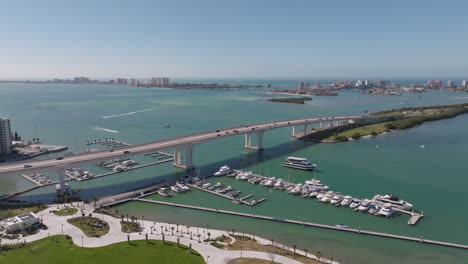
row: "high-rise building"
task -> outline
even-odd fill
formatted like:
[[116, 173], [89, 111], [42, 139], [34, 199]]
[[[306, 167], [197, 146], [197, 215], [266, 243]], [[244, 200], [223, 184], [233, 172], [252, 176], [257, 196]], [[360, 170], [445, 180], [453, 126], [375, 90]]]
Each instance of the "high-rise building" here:
[[161, 87], [168, 86], [170, 82], [168, 77], [153, 77], [151, 80], [151, 86], [157, 87]]
[[136, 79], [131, 79], [130, 84], [134, 86], [138, 84], [137, 83]]
[[127, 83], [128, 83], [126, 78], [118, 78], [117, 80], [117, 84], [122, 85], [127, 85]]
[[454, 87], [454, 83], [453, 80], [448, 80], [447, 83], [446, 87], [447, 86], [449, 88], [450, 88]]
[[12, 140], [12, 136], [10, 123], [10, 119], [8, 118], [0, 118], [0, 154], [7, 154], [11, 152]]
[[301, 90], [306, 90], [309, 85], [309, 83], [305, 81], [300, 81], [299, 84], [298, 89]]
[[374, 86], [377, 87], [381, 87], [381, 88], [390, 86], [390, 81], [388, 80], [375, 80], [374, 82]]
[[464, 88], [468, 88], [468, 80], [463, 80], [462, 83], [462, 87]]

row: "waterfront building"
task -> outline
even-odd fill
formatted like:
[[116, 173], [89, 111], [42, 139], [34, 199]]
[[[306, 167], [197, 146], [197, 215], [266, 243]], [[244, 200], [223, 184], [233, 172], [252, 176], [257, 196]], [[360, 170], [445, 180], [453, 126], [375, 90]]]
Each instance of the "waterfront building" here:
[[167, 77], [153, 77], [151, 80], [150, 85], [154, 87], [164, 87], [169, 85], [169, 78]]
[[298, 87], [299, 90], [305, 91], [309, 85], [310, 84], [306, 81], [300, 81]]
[[454, 87], [454, 83], [453, 80], [448, 80], [447, 83], [446, 87], [447, 86], [449, 88], [453, 88]]
[[462, 83], [462, 87], [464, 88], [468, 88], [468, 80], [463, 80]]
[[321, 88], [321, 82], [317, 81], [319, 82], [316, 82], [316, 86], [315, 84], [316, 88]]
[[383, 88], [385, 87], [389, 87], [390, 85], [390, 81], [388, 80], [375, 80], [374, 82], [374, 86], [377, 87]]
[[3, 154], [7, 154], [11, 152], [12, 140], [12, 135], [11, 130], [10, 119], [8, 118], [0, 118], [0, 155]]
[[428, 79], [426, 87], [427, 86], [429, 88], [442, 88], [443, 85], [441, 80], [429, 80]]
[[127, 85], [128, 82], [126, 78], [118, 78], [117, 80], [117, 84], [122, 85]]
[[137, 83], [136, 79], [131, 79], [130, 84], [134, 86], [138, 84]]
[[13, 232], [21, 230], [24, 230], [36, 224], [40, 223], [40, 218], [35, 214], [31, 212], [23, 214], [22, 214], [9, 219], [6, 222], [5, 227], [8, 232]]

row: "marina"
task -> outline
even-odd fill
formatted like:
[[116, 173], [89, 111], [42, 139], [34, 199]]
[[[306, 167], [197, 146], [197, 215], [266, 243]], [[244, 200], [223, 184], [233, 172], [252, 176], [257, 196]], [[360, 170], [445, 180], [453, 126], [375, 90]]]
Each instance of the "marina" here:
[[[355, 212], [359, 211], [364, 212], [368, 211], [371, 214], [377, 216], [391, 217], [393, 213], [407, 214], [411, 217], [407, 222], [408, 225], [416, 225], [419, 220], [424, 216], [423, 213], [416, 212], [412, 210], [413, 205], [394, 196], [390, 195], [377, 195], [372, 199], [360, 199], [354, 198], [348, 195], [342, 195], [342, 193], [330, 191], [328, 186], [324, 185], [318, 180], [306, 180], [304, 184], [291, 183], [279, 178], [268, 177], [250, 172], [246, 172], [242, 170], [233, 170], [227, 177], [234, 177], [239, 180], [246, 180], [253, 184], [260, 183], [260, 185], [267, 187], [272, 187], [276, 190], [284, 190], [293, 195], [300, 195], [304, 198], [316, 198], [319, 202], [328, 203], [336, 207], [342, 206], [351, 208]], [[362, 205], [363, 201], [367, 201], [366, 206]]]

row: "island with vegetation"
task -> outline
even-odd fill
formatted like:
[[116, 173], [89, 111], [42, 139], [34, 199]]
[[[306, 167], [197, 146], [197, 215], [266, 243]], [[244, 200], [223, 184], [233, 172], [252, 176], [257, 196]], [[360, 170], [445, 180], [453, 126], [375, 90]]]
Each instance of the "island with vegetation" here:
[[422, 124], [426, 122], [452, 118], [459, 115], [468, 113], [468, 103], [460, 104], [422, 107], [412, 107], [388, 110], [378, 112], [370, 114], [368, 118], [374, 120], [368, 123], [346, 124], [317, 131], [305, 137], [304, 139], [318, 140], [329, 143], [340, 142], [347, 141], [351, 139], [357, 140], [363, 137], [370, 137], [395, 131], [411, 128]]
[[299, 104], [305, 104], [306, 101], [310, 101], [313, 99], [309, 97], [287, 97], [285, 98], [271, 98], [267, 101], [274, 102], [290, 103]]

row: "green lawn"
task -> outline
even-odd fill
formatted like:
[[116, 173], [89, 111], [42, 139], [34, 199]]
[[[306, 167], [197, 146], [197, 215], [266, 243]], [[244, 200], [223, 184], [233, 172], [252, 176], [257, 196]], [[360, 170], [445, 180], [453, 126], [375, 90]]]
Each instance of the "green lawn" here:
[[305, 101], [310, 101], [313, 99], [309, 97], [287, 97], [285, 98], [274, 98], [268, 99], [268, 101], [275, 102], [290, 103], [301, 104], [305, 104]]
[[0, 252], [0, 263], [19, 264], [27, 263], [42, 264], [80, 264], [84, 263], [91, 264], [99, 264], [103, 263], [122, 264], [134, 263], [143, 264], [149, 263], [154, 264], [179, 264], [177, 263], [192, 264], [205, 263], [202, 257], [196, 251], [192, 250], [192, 255], [186, 247], [178, 248], [176, 244], [168, 242], [162, 245], [161, 241], [151, 240], [148, 243], [143, 240], [137, 241], [131, 241], [131, 245], [126, 242], [122, 242], [98, 248], [82, 248], [74, 244], [63, 236], [53, 236], [30, 243], [27, 247], [3, 252]]
[[107, 222], [103, 221], [100, 219], [93, 217], [86, 216], [82, 217], [76, 217], [68, 219], [67, 222], [77, 227], [82, 230], [85, 235], [89, 237], [98, 237], [107, 234], [109, 231], [109, 226]]
[[139, 223], [135, 222], [122, 221], [120, 222], [121, 226], [121, 231], [127, 233], [139, 232], [141, 229], [141, 227]]
[[58, 210], [54, 212], [57, 215], [63, 216], [67, 215], [71, 215], [77, 212], [79, 210], [76, 208], [65, 208]]

